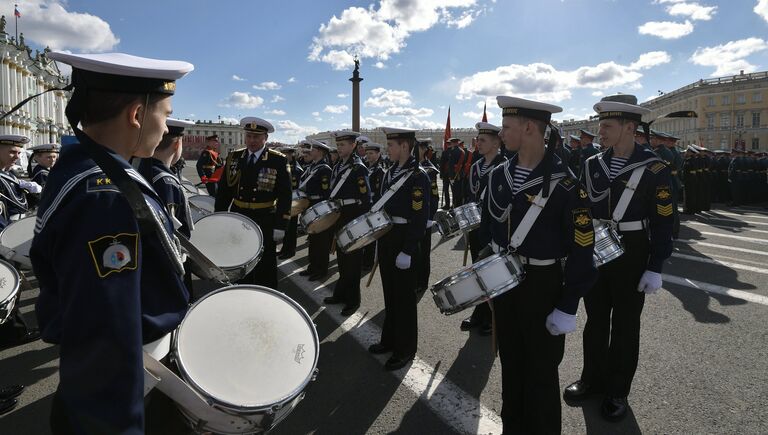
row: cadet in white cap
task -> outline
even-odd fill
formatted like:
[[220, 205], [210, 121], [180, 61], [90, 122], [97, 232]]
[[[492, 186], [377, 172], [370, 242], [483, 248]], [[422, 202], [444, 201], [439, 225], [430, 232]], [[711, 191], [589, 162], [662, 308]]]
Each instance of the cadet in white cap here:
[[[365, 153], [366, 157], [365, 162], [369, 172], [369, 181], [372, 193], [372, 203], [375, 203], [381, 197], [380, 188], [384, 174], [387, 169], [384, 161], [381, 157], [381, 153], [382, 145], [370, 141], [365, 143]], [[364, 248], [363, 272], [369, 271], [374, 267], [376, 246], [373, 242]]]
[[177, 328], [187, 311], [189, 296], [183, 281], [182, 253], [176, 248], [170, 216], [154, 189], [128, 162], [133, 157], [150, 158], [168, 130], [166, 121], [172, 110], [171, 98], [176, 88], [176, 80], [193, 70], [193, 66], [187, 62], [147, 59], [118, 53], [96, 54], [71, 54], [54, 52], [47, 55], [50, 59], [73, 66], [69, 89], [74, 89], [66, 109], [66, 115], [79, 141], [64, 147], [42, 195], [30, 255], [41, 289], [35, 309], [45, 342], [60, 344], [60, 382], [52, 403], [51, 428], [54, 433], [143, 433], [145, 428], [143, 346], [161, 339]]
[[274, 132], [274, 127], [266, 120], [256, 117], [241, 118], [240, 125], [244, 130], [245, 148], [230, 152], [225, 163], [224, 174], [219, 182], [215, 205], [215, 211], [230, 211], [242, 214], [250, 218], [260, 227], [264, 237], [264, 254], [254, 270], [239, 282], [246, 284], [258, 284], [277, 290], [277, 276], [276, 243], [282, 241], [290, 218], [291, 192], [291, 181], [286, 158], [283, 154], [266, 146], [269, 133]]
[[356, 152], [359, 158], [366, 164], [366, 158], [365, 145], [371, 140], [366, 136], [360, 135], [355, 139], [356, 147]]
[[421, 167], [427, 174], [430, 180], [430, 193], [429, 210], [426, 231], [419, 245], [424, 249], [420, 249], [419, 256], [415, 259], [416, 269], [416, 290], [418, 294], [424, 293], [429, 286], [429, 279], [431, 271], [431, 263], [430, 258], [431, 252], [432, 228], [434, 225], [434, 217], [439, 207], [439, 193], [437, 179], [440, 171], [430, 161], [432, 140], [431, 138], [416, 138], [416, 157]]
[[606, 151], [587, 160], [583, 172], [594, 218], [613, 224], [621, 235], [625, 253], [614, 260], [599, 267], [599, 280], [583, 299], [588, 317], [584, 333], [584, 365], [580, 379], [565, 388], [564, 397], [569, 400], [578, 400], [597, 393], [604, 395], [601, 410], [602, 416], [609, 421], [617, 421], [625, 416], [628, 408], [627, 399], [638, 363], [640, 328], [640, 320], [646, 294], [652, 294], [662, 286], [662, 264], [672, 253], [672, 212], [671, 177], [669, 167], [650, 150], [634, 142], [635, 131], [650, 110], [638, 105], [635, 97], [630, 95], [608, 96], [593, 106], [599, 117], [599, 134]]
[[[506, 162], [496, 167], [489, 176], [484, 200], [480, 234], [489, 233], [493, 252], [509, 252], [518, 258], [525, 270], [525, 279], [512, 290], [498, 296], [492, 300], [502, 371], [502, 417], [505, 433], [561, 433], [561, 411], [558, 367], [563, 357], [565, 334], [576, 330], [576, 313], [580, 299], [594, 282], [597, 273], [593, 264], [594, 233], [586, 195], [582, 199], [579, 183], [555, 155], [553, 147], [545, 147], [545, 134], [552, 114], [563, 110], [557, 106], [514, 97], [498, 96], [497, 100], [503, 114], [501, 138], [508, 150], [517, 153]], [[549, 143], [558, 143], [557, 129], [550, 129]]]
[[30, 175], [30, 180], [44, 187], [51, 169], [55, 163], [59, 155], [61, 147], [58, 143], [51, 143], [49, 144], [43, 144], [34, 146], [29, 149], [33, 152], [32, 158], [36, 163]]
[[408, 364], [415, 356], [417, 350], [418, 332], [415, 259], [419, 254], [419, 250], [427, 247], [419, 247], [426, 230], [430, 200], [430, 180], [413, 154], [415, 145], [415, 130], [392, 128], [381, 128], [387, 138], [388, 153], [394, 164], [387, 172], [381, 186], [381, 194], [408, 176], [383, 207], [393, 220], [393, 229], [379, 239], [377, 245], [381, 278], [385, 303], [385, 316], [380, 341], [370, 346], [369, 351], [375, 354], [393, 353], [385, 364], [385, 370], [397, 370]]
[[[320, 202], [328, 199], [331, 191], [331, 182], [332, 170], [328, 163], [328, 156], [330, 149], [325, 143], [315, 140], [307, 140], [311, 147], [309, 154], [312, 162], [306, 168], [301, 178], [298, 189], [306, 195], [310, 202], [311, 207]], [[308, 257], [309, 263], [306, 269], [300, 272], [300, 276], [307, 276], [310, 281], [320, 281], [325, 279], [328, 274], [329, 254], [333, 237], [332, 228], [328, 230], [313, 234], [308, 234]]]

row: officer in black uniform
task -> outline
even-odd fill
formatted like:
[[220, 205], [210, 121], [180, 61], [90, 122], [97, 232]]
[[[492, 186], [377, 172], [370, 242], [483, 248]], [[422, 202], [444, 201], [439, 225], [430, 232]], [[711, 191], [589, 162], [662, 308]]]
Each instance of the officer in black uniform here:
[[582, 162], [581, 153], [580, 136], [570, 135], [570, 146], [571, 150], [568, 165], [569, 168], [577, 177], [581, 170]]
[[[150, 158], [167, 130], [166, 119], [172, 110], [171, 97], [176, 87], [175, 81], [193, 69], [190, 63], [139, 58], [115, 53], [79, 55], [53, 52], [48, 55], [49, 59], [72, 65], [72, 84], [74, 91], [66, 109], [67, 117], [80, 142], [64, 148], [42, 195], [30, 257], [41, 288], [36, 311], [45, 342], [59, 344], [60, 360], [59, 386], [52, 400], [51, 427], [53, 434], [144, 433], [144, 377], [142, 346], [161, 339], [178, 327], [187, 310], [189, 296], [182, 280], [181, 254], [173, 240], [171, 219], [151, 185], [127, 162], [131, 157]], [[136, 216], [144, 216], [141, 224]]]
[[[595, 134], [585, 129], [580, 129], [580, 140], [581, 148], [580, 159], [581, 163], [580, 168], [582, 172], [585, 165], [585, 161], [592, 156], [599, 153], [599, 149], [595, 145], [593, 141], [596, 136]], [[581, 173], [576, 173], [577, 177], [580, 177]]]
[[261, 229], [264, 239], [263, 255], [253, 271], [244, 278], [240, 283], [257, 284], [277, 290], [277, 272], [276, 243], [282, 241], [290, 216], [291, 194], [291, 180], [286, 157], [281, 153], [265, 146], [269, 133], [274, 132], [274, 127], [268, 121], [255, 117], [246, 117], [239, 122], [245, 133], [244, 137], [246, 148], [230, 152], [227, 158], [223, 174], [219, 182], [215, 205], [215, 211], [230, 211], [242, 214], [253, 220]]
[[32, 158], [37, 163], [34, 167], [30, 175], [30, 180], [44, 187], [47, 181], [47, 178], [60, 153], [61, 146], [55, 142], [50, 144], [46, 144], [34, 146], [30, 148], [33, 152]]
[[[651, 151], [634, 142], [633, 134], [642, 119], [651, 110], [637, 105], [637, 97], [623, 94], [604, 98], [593, 107], [599, 115], [601, 142], [608, 148], [604, 152], [588, 160], [583, 176], [587, 186], [593, 216], [597, 219], [618, 221], [616, 227], [623, 240], [625, 254], [600, 267], [598, 281], [584, 298], [588, 318], [583, 336], [584, 366], [580, 379], [565, 388], [564, 397], [570, 400], [579, 400], [595, 393], [604, 394], [600, 412], [607, 421], [618, 421], [626, 415], [628, 407], [627, 398], [638, 362], [641, 315], [646, 295], [655, 293], [662, 285], [662, 264], [672, 253], [672, 228], [673, 218], [670, 168]], [[618, 204], [634, 174], [640, 175], [635, 188], [626, 192], [632, 195], [623, 216], [615, 214]]]
[[[289, 221], [283, 241], [282, 246], [277, 258], [280, 259], [288, 259], [294, 256], [297, 242], [298, 216], [294, 216]], [[285, 155], [288, 161], [288, 169], [291, 175], [291, 184], [292, 190], [297, 190], [304, 170], [295, 158], [296, 148], [292, 147], [283, 147], [278, 150]]]
[[[196, 166], [197, 173], [201, 180], [211, 177], [216, 170], [223, 164], [218, 150], [219, 146], [219, 140], [218, 135], [214, 135], [206, 137], [206, 147], [202, 151], [197, 161]], [[216, 192], [217, 184], [214, 182], [206, 182], [205, 185], [210, 196], [216, 196], [217, 190]]]
[[429, 177], [419, 164], [414, 154], [415, 142], [415, 130], [386, 128], [382, 129], [387, 138], [387, 150], [394, 165], [386, 172], [381, 188], [382, 194], [406, 177], [404, 181], [383, 207], [393, 220], [393, 228], [378, 241], [378, 252], [385, 307], [385, 316], [380, 341], [370, 346], [369, 351], [374, 354], [393, 353], [384, 366], [387, 371], [397, 370], [405, 366], [415, 357], [418, 340], [418, 334], [415, 260], [419, 255], [420, 243], [424, 236], [430, 209], [430, 198], [431, 190]]
[[[311, 206], [328, 199], [331, 191], [330, 187], [332, 170], [327, 162], [330, 149], [325, 143], [314, 140], [308, 140], [310, 147], [309, 153], [312, 163], [306, 167], [301, 177], [298, 189], [307, 195]], [[310, 281], [323, 281], [328, 274], [329, 256], [333, 234], [332, 228], [322, 232], [314, 234], [308, 234], [308, 255], [309, 263], [306, 269], [298, 274], [302, 276], [307, 276]]]
[[[336, 142], [339, 160], [333, 168], [330, 199], [338, 201], [341, 206], [340, 216], [333, 228], [333, 234], [354, 219], [367, 212], [370, 208], [371, 195], [368, 176], [368, 170], [357, 154], [355, 140], [360, 133], [349, 131], [337, 131], [333, 133]], [[324, 304], [344, 304], [341, 313], [344, 317], [354, 313], [360, 306], [360, 281], [362, 273], [363, 257], [360, 252], [345, 253], [337, 248], [336, 252], [339, 274], [339, 278], [334, 286], [333, 295], [324, 299]]]
[[450, 185], [454, 176], [453, 167], [451, 164], [452, 149], [456, 144], [450, 141], [445, 142], [440, 158], [440, 176], [443, 181], [442, 196], [443, 201], [442, 208], [445, 209], [451, 209], [451, 187]]
[[424, 293], [429, 286], [429, 278], [431, 270], [430, 256], [431, 252], [432, 228], [434, 224], [434, 217], [439, 205], [439, 192], [437, 180], [440, 171], [435, 167], [429, 159], [429, 148], [432, 142], [432, 138], [416, 139], [416, 147], [417, 159], [420, 163], [421, 168], [426, 172], [430, 179], [430, 196], [429, 211], [426, 230], [420, 245], [420, 254], [416, 261], [416, 288], [418, 293]]
[[671, 187], [672, 189], [673, 215], [673, 230], [672, 235], [673, 239], [677, 239], [679, 235], [680, 222], [678, 205], [680, 201], [680, 197], [682, 188], [681, 176], [682, 172], [683, 162], [682, 156], [676, 146], [677, 141], [679, 141], [679, 138], [668, 134], [664, 141], [664, 146], [670, 151], [672, 158], [670, 170], [672, 181]]
[[[369, 173], [369, 181], [372, 193], [372, 204], [374, 204], [380, 199], [380, 187], [386, 169], [381, 157], [381, 145], [369, 141], [365, 143], [366, 160]], [[376, 248], [376, 243], [371, 243], [364, 248], [364, 254], [363, 271], [369, 271], [374, 267]]]
[[[565, 334], [576, 330], [576, 313], [580, 299], [594, 282], [596, 273], [592, 260], [594, 232], [587, 202], [582, 196], [578, 181], [570, 175], [567, 167], [555, 156], [553, 147], [545, 148], [544, 135], [552, 114], [563, 110], [556, 106], [514, 97], [498, 96], [497, 100], [502, 110], [502, 129], [500, 135], [507, 148], [517, 152], [511, 159], [495, 168], [489, 175], [483, 208], [482, 233], [490, 234], [493, 252], [507, 251], [510, 245], [525, 269], [525, 278], [519, 285], [492, 300], [502, 369], [502, 417], [505, 433], [560, 433], [561, 419], [558, 370], [564, 351]], [[522, 220], [532, 207], [541, 211], [526, 233]], [[564, 269], [560, 259], [566, 259]]]
[[[507, 160], [500, 152], [501, 140], [499, 136], [501, 129], [493, 124], [480, 122], [475, 125], [478, 131], [477, 140], [477, 146], [481, 157], [471, 166], [469, 179], [470, 201], [481, 206], [488, 182], [488, 177], [493, 169]], [[462, 321], [460, 327], [461, 331], [467, 331], [478, 326], [480, 335], [486, 336], [492, 334], [492, 318], [489, 304], [483, 303], [475, 307], [471, 315]], [[468, 236], [471, 258], [473, 263], [479, 261], [480, 251], [483, 247], [487, 246], [489, 241], [487, 234], [481, 237], [481, 231], [476, 229], [470, 232]]]
[[697, 157], [700, 151], [694, 144], [687, 147], [683, 164], [684, 192], [684, 204], [683, 213], [688, 214], [693, 214], [701, 212], [699, 205], [699, 192], [701, 188], [699, 178], [699, 160]]

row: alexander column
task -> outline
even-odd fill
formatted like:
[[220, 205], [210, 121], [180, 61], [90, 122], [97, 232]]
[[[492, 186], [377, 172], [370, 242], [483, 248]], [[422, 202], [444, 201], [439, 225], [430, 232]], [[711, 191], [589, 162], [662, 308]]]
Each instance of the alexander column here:
[[355, 68], [353, 72], [353, 77], [349, 79], [352, 83], [352, 130], [358, 132], [360, 131], [360, 83], [364, 79], [360, 77], [359, 70], [360, 63], [358, 58], [356, 56], [354, 61], [355, 65]]

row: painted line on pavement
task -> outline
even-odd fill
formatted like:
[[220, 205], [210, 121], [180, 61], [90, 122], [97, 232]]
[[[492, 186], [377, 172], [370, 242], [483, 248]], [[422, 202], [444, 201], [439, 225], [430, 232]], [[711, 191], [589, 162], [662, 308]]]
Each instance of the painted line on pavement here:
[[712, 258], [702, 257], [692, 255], [673, 253], [672, 258], [678, 258], [683, 260], [687, 260], [710, 264], [718, 265], [730, 268], [763, 274], [768, 274], [768, 269], [758, 267], [750, 266], [735, 262], [717, 260]]
[[760, 230], [751, 228], [716, 225], [701, 222], [690, 221], [685, 224], [694, 225], [705, 226], [718, 229], [729, 230], [737, 229], [742, 230], [741, 232], [745, 233], [748, 232], [752, 232], [764, 234], [768, 234], [768, 230]]
[[[423, 360], [416, 356], [407, 372], [402, 369], [390, 373], [395, 376], [446, 423], [463, 433], [499, 434], [503, 431], [500, 417], [493, 411], [485, 406], [476, 398], [468, 394]], [[332, 318], [344, 332], [350, 334], [366, 351], [369, 345], [378, 343], [382, 330], [367, 317], [365, 308], [361, 306], [357, 313], [345, 318], [336, 310], [325, 310], [326, 314]], [[292, 282], [317, 304], [323, 306], [323, 295], [317, 292], [323, 285], [317, 287], [303, 279], [290, 278]], [[296, 272], [296, 265], [291, 259], [279, 263], [278, 268], [285, 274], [292, 274]], [[383, 358], [370, 355], [383, 362]]]
[[718, 211], [716, 212], [702, 212], [703, 215], [708, 216], [720, 217], [721, 215], [730, 216], [735, 216], [741, 218], [768, 219], [768, 215], [764, 215], [760, 214], [760, 215], [752, 213], [737, 213], [722, 211]]
[[[720, 217], [714, 217], [706, 216], [702, 215], [695, 218], [711, 221], [719, 221], [727, 223], [739, 224], [760, 225], [768, 225], [768, 222], [749, 221], [730, 218]], [[691, 219], [682, 221], [683, 225], [684, 224], [695, 222], [699, 222]]]
[[735, 298], [768, 306], [768, 297], [744, 291], [729, 288], [693, 280], [686, 278], [666, 274], [662, 274], [663, 282], [684, 286], [689, 288], [696, 289], [709, 293], [714, 293], [729, 296]]
[[719, 237], [727, 238], [744, 241], [752, 243], [768, 245], [768, 240], [758, 239], [751, 237], [738, 236], [726, 234], [710, 232], [700, 232], [700, 234], [705, 235]]
[[706, 247], [715, 248], [737, 252], [755, 255], [768, 256], [768, 252], [750, 249], [718, 244], [691, 240], [689, 241], [678, 240], [676, 241], [683, 244], [692, 245], [698, 245]]

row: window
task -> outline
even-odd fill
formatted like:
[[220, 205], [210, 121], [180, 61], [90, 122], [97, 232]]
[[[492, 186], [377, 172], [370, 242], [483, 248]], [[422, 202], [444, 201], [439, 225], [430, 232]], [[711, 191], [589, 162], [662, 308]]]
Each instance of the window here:
[[726, 96], [728, 95], [724, 96], [723, 95], [721, 102], [722, 100], [722, 105], [729, 105], [730, 103], [730, 96]]
[[754, 150], [758, 150], [759, 148], [759, 137], [753, 137], [751, 143], [751, 149]]
[[721, 115], [720, 126], [721, 128], [730, 126], [730, 114], [728, 113], [722, 113]]
[[727, 145], [727, 137], [724, 135], [722, 135], [720, 141], [720, 149], [726, 149]]
[[715, 114], [709, 113], [711, 114], [707, 114], [707, 128], [710, 129], [714, 128], [715, 126]]
[[708, 104], [706, 105], [710, 107], [715, 106], [715, 98], [713, 97], [708, 97], [707, 103]]
[[738, 94], [736, 98], [736, 104], [746, 104], [746, 95], [742, 94]]
[[763, 101], [762, 94], [761, 92], [754, 92], [752, 96], [752, 102], [757, 103], [761, 102]]
[[760, 112], [752, 112], [752, 127], [754, 128], [758, 128], [760, 125]]
[[711, 133], [707, 135], [707, 145], [708, 147], [712, 147], [713, 143], [713, 133], [712, 135]]
[[744, 127], [744, 114], [743, 112], [741, 113], [737, 113], [736, 116], [736, 127]]

